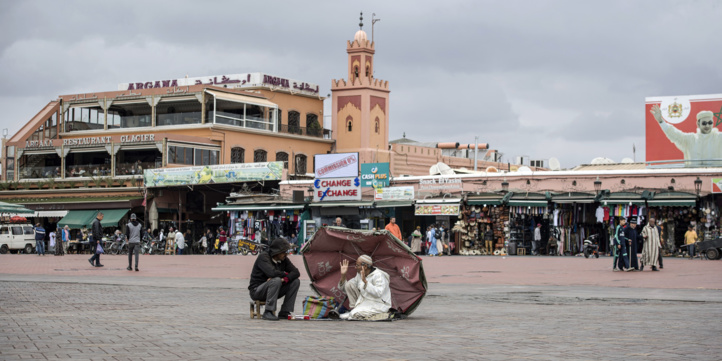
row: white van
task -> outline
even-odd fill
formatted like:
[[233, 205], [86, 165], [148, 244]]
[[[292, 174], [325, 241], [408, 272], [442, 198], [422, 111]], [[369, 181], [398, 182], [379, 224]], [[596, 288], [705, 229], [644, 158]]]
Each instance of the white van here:
[[4, 223], [0, 225], [0, 254], [5, 254], [12, 250], [24, 250], [25, 253], [33, 253], [35, 246], [35, 238], [33, 228], [33, 226], [29, 224], [20, 224]]

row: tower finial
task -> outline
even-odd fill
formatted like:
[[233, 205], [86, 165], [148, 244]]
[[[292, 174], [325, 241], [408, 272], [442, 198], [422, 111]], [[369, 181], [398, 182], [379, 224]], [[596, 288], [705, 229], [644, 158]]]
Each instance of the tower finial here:
[[362, 30], [363, 24], [363, 12], [361, 12], [360, 15], [360, 21], [359, 25], [361, 30]]

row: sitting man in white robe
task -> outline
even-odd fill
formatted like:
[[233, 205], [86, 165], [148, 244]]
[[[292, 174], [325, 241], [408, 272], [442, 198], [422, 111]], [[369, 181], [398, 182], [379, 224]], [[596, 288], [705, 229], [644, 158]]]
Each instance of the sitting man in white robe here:
[[390, 277], [387, 273], [379, 269], [373, 267], [373, 263], [371, 257], [367, 255], [362, 255], [357, 258], [356, 264], [357, 274], [353, 279], [346, 281], [346, 275], [349, 263], [347, 259], [341, 262], [341, 278], [339, 282], [338, 287], [347, 295], [351, 311], [340, 315], [340, 319], [372, 319], [375, 317], [381, 317], [388, 312], [391, 307]]

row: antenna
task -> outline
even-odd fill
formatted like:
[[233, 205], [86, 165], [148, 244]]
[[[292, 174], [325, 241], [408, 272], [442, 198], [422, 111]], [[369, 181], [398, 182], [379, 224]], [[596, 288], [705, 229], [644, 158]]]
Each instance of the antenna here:
[[372, 13], [372, 44], [374, 41], [374, 24], [379, 21], [382, 19], [376, 19], [374, 18], [376, 14], [374, 13]]
[[360, 30], [362, 30], [363, 24], [363, 12], [360, 13], [360, 19], [359, 17], [360, 21], [359, 26], [360, 26]]

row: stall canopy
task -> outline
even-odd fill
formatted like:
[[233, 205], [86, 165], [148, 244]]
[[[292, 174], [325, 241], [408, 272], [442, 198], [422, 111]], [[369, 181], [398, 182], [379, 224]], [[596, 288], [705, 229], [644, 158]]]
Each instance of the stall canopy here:
[[408, 207], [412, 206], [414, 202], [410, 200], [406, 201], [380, 201], [374, 202], [374, 207], [377, 208], [383, 208], [402, 207]]
[[5, 216], [18, 215], [22, 215], [31, 216], [36, 212], [32, 210], [27, 208], [22, 205], [4, 202], [0, 202], [0, 214]]
[[591, 193], [579, 192], [564, 192], [562, 193], [557, 193], [552, 195], [552, 202], [561, 204], [578, 203], [594, 203], [595, 199], [595, 194]]
[[601, 200], [602, 203], [606, 205], [615, 205], [619, 204], [628, 205], [645, 205], [645, 198], [640, 193], [630, 192], [615, 192], [610, 194], [606, 197]]
[[673, 191], [671, 192], [667, 192], [659, 193], [655, 194], [653, 198], [647, 201], [648, 206], [695, 206], [697, 198], [695, 194], [688, 193], [684, 192], [677, 192]]
[[303, 209], [305, 205], [301, 204], [274, 204], [260, 205], [256, 203], [252, 204], [235, 204], [223, 205], [216, 207], [212, 208], [212, 211], [247, 211], [270, 210], [288, 210]]
[[57, 223], [61, 227], [65, 227], [66, 225], [72, 229], [82, 228], [84, 226], [90, 226], [97, 213], [97, 210], [70, 210], [66, 216]]
[[129, 209], [108, 209], [104, 210], [100, 210], [104, 215], [104, 217], [100, 224], [104, 227], [118, 226], [118, 224], [123, 217], [128, 213]]
[[65, 210], [54, 210], [52, 211], [35, 211], [35, 217], [65, 217], [69, 211]]
[[508, 201], [508, 206], [514, 206], [518, 207], [520, 206], [525, 207], [529, 206], [534, 207], [544, 207], [548, 206], [548, 201], [546, 195], [541, 193], [515, 192]]
[[470, 205], [502, 205], [502, 200], [505, 194], [491, 193], [483, 193], [478, 195], [472, 196], [470, 195], [467, 199], [467, 203]]

